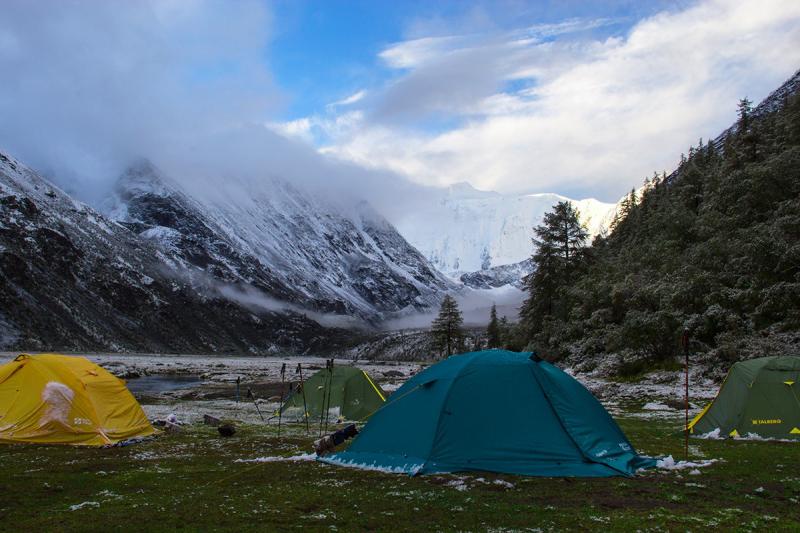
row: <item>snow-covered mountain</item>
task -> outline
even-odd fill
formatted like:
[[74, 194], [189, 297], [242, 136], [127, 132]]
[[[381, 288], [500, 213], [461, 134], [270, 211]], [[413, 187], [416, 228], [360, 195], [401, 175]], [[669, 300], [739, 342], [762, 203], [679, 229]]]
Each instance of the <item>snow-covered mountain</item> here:
[[464, 273], [489, 270], [494, 267], [520, 263], [530, 257], [532, 252], [532, 228], [540, 223], [544, 214], [560, 201], [569, 200], [575, 205], [591, 234], [595, 235], [609, 225], [616, 204], [604, 203], [594, 199], [572, 200], [556, 194], [503, 195], [495, 192], [479, 191], [465, 183], [459, 183], [433, 195], [413, 212], [394, 221], [402, 235], [442, 272], [454, 277]]
[[204, 352], [245, 352], [266, 353], [276, 349], [290, 351], [326, 351], [344, 343], [347, 338], [342, 331], [327, 329], [300, 313], [284, 309], [277, 311], [233, 301], [222, 292], [226, 285], [209, 283], [183, 275], [175, 267], [183, 259], [167, 250], [158, 248], [128, 229], [73, 198], [14, 158], [0, 152], [0, 349], [16, 349]]
[[108, 215], [180, 260], [177, 268], [203, 273], [215, 280], [245, 285], [249, 292], [237, 294], [233, 288], [228, 291], [232, 298], [253, 299], [252, 287], [262, 295], [261, 300], [272, 299], [306, 310], [352, 317], [375, 323], [391, 316], [424, 310], [438, 303], [442, 293], [454, 287], [452, 283], [443, 276], [382, 217], [363, 202], [344, 207], [279, 179], [263, 179], [257, 183], [229, 181], [209, 195], [206, 191], [193, 192], [165, 177], [147, 161], [141, 161], [129, 169], [118, 182], [115, 195], [104, 205]]

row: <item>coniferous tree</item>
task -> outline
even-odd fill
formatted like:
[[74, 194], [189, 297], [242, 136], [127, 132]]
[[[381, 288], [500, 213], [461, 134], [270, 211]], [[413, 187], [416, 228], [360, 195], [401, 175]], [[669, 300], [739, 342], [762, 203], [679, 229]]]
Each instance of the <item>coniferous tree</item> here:
[[447, 358], [462, 347], [464, 335], [462, 330], [463, 318], [456, 301], [450, 295], [446, 295], [441, 303], [439, 314], [432, 324], [431, 331], [433, 337], [434, 347], [441, 353], [445, 353]]
[[739, 101], [738, 108], [738, 128], [739, 132], [747, 132], [750, 128], [752, 109], [752, 102], [746, 97]]
[[501, 344], [501, 336], [499, 320], [497, 316], [496, 305], [493, 304], [490, 313], [490, 320], [487, 329], [487, 342], [488, 348], [498, 348]]
[[511, 326], [506, 316], [502, 316], [499, 321], [498, 327], [500, 334], [500, 348], [508, 348], [511, 332]]
[[740, 104], [739, 122], [718, 141], [700, 142], [668, 180], [663, 172], [650, 188], [645, 188], [638, 204], [626, 195], [615, 231], [593, 241], [590, 259], [577, 263], [570, 283], [558, 278], [557, 245], [541, 247], [538, 255], [546, 259], [535, 263], [542, 270], [526, 280], [532, 293], [524, 306], [521, 325], [503, 340], [506, 345], [521, 336], [523, 349], [527, 343], [550, 357], [573, 353], [586, 357], [606, 353], [619, 353], [627, 372], [639, 372], [641, 359], [668, 364], [678, 351], [681, 332], [688, 329], [695, 349], [726, 360], [761, 354], [766, 344], [779, 353], [795, 353], [794, 332], [800, 331], [800, 250], [800, 170], [800, 94], [791, 95], [775, 110], [768, 108], [756, 116], [747, 100]]
[[532, 259], [536, 270], [525, 279], [529, 295], [522, 308], [521, 313], [533, 333], [538, 330], [544, 318], [550, 316], [565, 319], [568, 312], [568, 305], [564, 300], [565, 289], [570, 285], [584, 259], [588, 231], [580, 224], [578, 211], [568, 202], [560, 202], [554, 206], [552, 211], [545, 214], [541, 225], [534, 228], [533, 243], [536, 249]]
[[761, 142], [761, 137], [752, 116], [752, 102], [746, 97], [739, 101], [738, 109], [737, 138], [743, 156], [746, 162], [754, 162], [760, 159], [759, 146]]

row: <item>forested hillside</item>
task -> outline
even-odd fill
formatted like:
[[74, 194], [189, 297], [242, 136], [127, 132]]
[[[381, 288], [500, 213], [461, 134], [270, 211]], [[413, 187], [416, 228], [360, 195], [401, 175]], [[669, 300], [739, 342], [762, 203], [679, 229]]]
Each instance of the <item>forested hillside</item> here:
[[[740, 101], [738, 123], [713, 143], [698, 142], [670, 176], [658, 175], [646, 181], [638, 199], [634, 191], [624, 203], [609, 235], [597, 238], [580, 254], [537, 266], [545, 269], [527, 280], [532, 294], [523, 311], [523, 319], [510, 343], [530, 346], [555, 359], [571, 355], [589, 357], [603, 353], [619, 353], [629, 368], [642, 368], [642, 362], [666, 361], [679, 352], [682, 333], [688, 331], [691, 350], [728, 360], [780, 353], [800, 354], [800, 100], [800, 96], [781, 92], [778, 100], [753, 112], [747, 99]], [[541, 289], [548, 282], [551, 290]]]

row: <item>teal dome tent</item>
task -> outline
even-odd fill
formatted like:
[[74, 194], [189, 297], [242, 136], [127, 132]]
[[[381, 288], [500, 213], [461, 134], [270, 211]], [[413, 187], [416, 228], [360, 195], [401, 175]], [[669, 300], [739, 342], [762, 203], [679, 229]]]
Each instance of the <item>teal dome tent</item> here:
[[412, 475], [464, 471], [487, 471], [536, 476], [569, 476], [596, 477], [631, 475], [639, 468], [655, 466], [655, 460], [638, 455], [616, 423], [590, 392], [569, 375], [529, 353], [489, 350], [450, 357], [415, 376], [398, 389], [376, 413], [346, 451], [320, 458], [324, 463], [406, 473]]

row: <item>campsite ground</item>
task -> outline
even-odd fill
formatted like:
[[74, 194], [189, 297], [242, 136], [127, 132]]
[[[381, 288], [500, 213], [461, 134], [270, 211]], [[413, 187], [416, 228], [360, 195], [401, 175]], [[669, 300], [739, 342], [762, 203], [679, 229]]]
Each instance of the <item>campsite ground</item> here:
[[[417, 478], [327, 466], [311, 460], [240, 462], [262, 457], [296, 457], [308, 453], [310, 441], [297, 426], [278, 439], [275, 426], [245, 426], [231, 439], [221, 439], [212, 427], [195, 425], [146, 443], [122, 448], [88, 449], [61, 447], [5, 446], [0, 457], [0, 529], [27, 530], [107, 530], [131, 527], [141, 530], [176, 529], [286, 530], [393, 531], [467, 530], [476, 531], [601, 530], [650, 531], [702, 529], [709, 526], [743, 531], [764, 529], [791, 530], [800, 528], [800, 476], [796, 470], [800, 453], [796, 443], [697, 441], [691, 443], [692, 460], [716, 458], [719, 462], [700, 469], [651, 471], [632, 478], [580, 479], [549, 479], [487, 474], [432, 475]], [[672, 421], [622, 417], [618, 419], [631, 440], [643, 453], [681, 455], [682, 442]]]
[[[120, 355], [125, 373], [133, 367], [143, 372], [172, 375], [179, 366], [205, 376], [197, 387], [138, 394], [151, 418], [175, 411], [186, 423], [180, 432], [128, 447], [103, 449], [60, 447], [4, 446], [0, 450], [0, 530], [104, 530], [128, 527], [151, 530], [189, 529], [282, 530], [305, 528], [322, 531], [406, 530], [537, 531], [575, 529], [664, 531], [720, 527], [737, 530], [800, 530], [800, 446], [796, 443], [745, 441], [691, 440], [690, 461], [714, 463], [680, 470], [658, 469], [629, 478], [583, 479], [550, 479], [476, 473], [417, 477], [332, 467], [309, 459], [312, 439], [301, 425], [283, 426], [280, 438], [275, 424], [262, 425], [252, 404], [232, 402], [232, 379], [241, 373], [264, 398], [273, 390], [279, 361], [244, 359], [232, 369], [230, 359], [153, 359], [148, 365]], [[657, 376], [642, 383], [614, 383], [592, 378], [586, 383], [604, 401], [638, 450], [649, 455], [670, 455], [682, 460], [681, 411], [671, 408], [680, 380]], [[392, 389], [420, 367], [416, 365], [370, 364], [370, 372]], [[235, 437], [222, 439], [214, 428], [195, 423], [204, 412], [241, 420]], [[714, 391], [706, 384], [694, 389], [698, 405]], [[261, 410], [268, 412], [272, 405], [265, 401]]]

